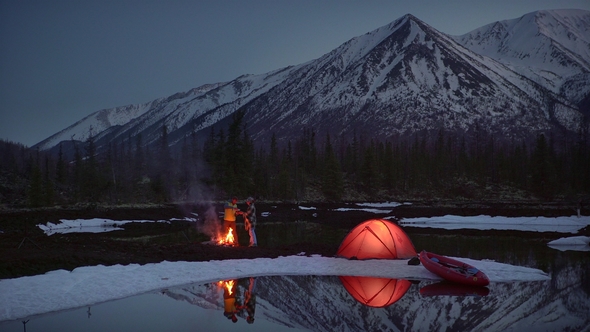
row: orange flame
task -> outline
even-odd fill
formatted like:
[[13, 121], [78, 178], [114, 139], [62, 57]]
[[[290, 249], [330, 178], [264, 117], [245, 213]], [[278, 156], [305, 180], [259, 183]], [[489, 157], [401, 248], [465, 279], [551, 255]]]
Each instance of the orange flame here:
[[221, 237], [218, 241], [218, 244], [223, 245], [231, 245], [235, 244], [235, 239], [232, 228], [229, 228], [229, 229], [225, 237]]
[[227, 291], [228, 295], [232, 295], [233, 291], [233, 288], [235, 284], [235, 280], [227, 280], [223, 281], [221, 280], [216, 284], [221, 288], [225, 288]]
[[225, 286], [228, 291], [228, 294], [231, 295], [233, 294], [232, 289], [234, 285], [235, 280], [230, 280], [225, 282]]

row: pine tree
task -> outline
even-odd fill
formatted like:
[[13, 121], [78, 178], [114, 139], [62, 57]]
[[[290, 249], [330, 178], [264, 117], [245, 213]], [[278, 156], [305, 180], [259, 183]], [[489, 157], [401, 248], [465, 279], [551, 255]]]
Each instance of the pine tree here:
[[253, 175], [254, 163], [254, 144], [249, 136], [247, 131], [243, 128], [242, 134], [241, 145], [242, 163], [239, 169], [238, 175], [239, 181], [241, 185], [240, 192], [247, 196], [252, 196], [252, 193], [255, 189], [255, 184]]
[[212, 156], [211, 160], [213, 169], [213, 182], [214, 190], [220, 189], [227, 188], [228, 182], [228, 177], [226, 176], [227, 170], [227, 160], [226, 141], [225, 134], [222, 128], [214, 140]]
[[274, 132], [271, 137], [270, 144], [270, 150], [268, 160], [268, 166], [266, 167], [268, 171], [267, 176], [269, 180], [270, 184], [270, 194], [273, 196], [278, 195], [280, 187], [278, 179], [281, 167], [282, 166], [279, 160], [279, 154], [276, 137]]
[[96, 156], [96, 147], [93, 135], [90, 134], [85, 143], [85, 157], [82, 163], [81, 175], [81, 187], [82, 197], [88, 202], [97, 202], [101, 194], [99, 190], [101, 186], [99, 177], [102, 175], [99, 172]]
[[132, 177], [134, 182], [136, 183], [141, 181], [146, 172], [145, 158], [142, 139], [142, 135], [138, 134], [136, 137], [135, 149], [133, 158], [134, 164], [132, 172]]
[[38, 164], [39, 163], [31, 160], [31, 176], [28, 199], [30, 207], [39, 207], [43, 205], [43, 184], [42, 173]]
[[378, 166], [375, 143], [372, 139], [369, 146], [365, 148], [364, 155], [360, 172], [360, 179], [362, 183], [364, 192], [372, 196], [376, 194], [379, 189], [379, 173]]
[[51, 164], [50, 158], [48, 154], [45, 155], [45, 173], [43, 181], [43, 206], [49, 206], [53, 205], [55, 192], [54, 191], [54, 186], [50, 168], [51, 168], [50, 164]]
[[343, 184], [343, 178], [340, 166], [333, 149], [330, 139], [330, 135], [327, 133], [324, 154], [324, 162], [322, 182], [322, 189], [323, 193], [328, 200], [334, 201], [338, 201], [342, 198]]
[[168, 134], [167, 125], [162, 125], [162, 132], [159, 141], [157, 153], [157, 166], [154, 171], [151, 183], [152, 189], [158, 202], [166, 202], [170, 201], [170, 195], [171, 187], [174, 176], [174, 162], [172, 158], [168, 141]]
[[83, 168], [83, 159], [79, 149], [79, 146], [72, 140], [74, 148], [74, 160], [73, 171], [72, 175], [73, 179], [71, 182], [72, 183], [73, 197], [73, 202], [79, 202], [81, 199], [82, 184]]
[[390, 190], [396, 186], [396, 164], [394, 158], [393, 146], [391, 142], [387, 141], [384, 148], [383, 160], [381, 164], [382, 169], [381, 172], [383, 175], [383, 183], [386, 188]]
[[59, 146], [58, 158], [56, 168], [56, 179], [59, 184], [65, 184], [67, 179], [67, 169], [66, 162], [64, 159], [62, 147], [62, 143], [60, 143]]
[[278, 174], [275, 181], [277, 189], [276, 191], [277, 197], [283, 200], [291, 199], [292, 195], [292, 186], [291, 179], [289, 175], [289, 165], [290, 163], [288, 155], [285, 150], [279, 166]]
[[269, 166], [268, 158], [263, 148], [260, 148], [255, 154], [253, 170], [254, 174], [253, 176], [253, 180], [255, 184], [255, 190], [254, 194], [258, 197], [274, 197], [270, 193], [270, 187]]
[[540, 198], [547, 199], [551, 198], [554, 187], [554, 176], [555, 172], [552, 157], [552, 153], [544, 135], [540, 134], [537, 139], [531, 158], [531, 171], [532, 189]]
[[220, 185], [225, 191], [231, 195], [249, 195], [254, 188], [253, 172], [254, 154], [254, 146], [250, 138], [245, 130], [244, 119], [244, 111], [238, 110], [232, 116], [232, 122], [229, 126], [226, 140], [222, 130], [220, 130], [218, 137], [215, 141], [215, 150], [208, 151], [206, 156], [213, 168], [213, 182]]

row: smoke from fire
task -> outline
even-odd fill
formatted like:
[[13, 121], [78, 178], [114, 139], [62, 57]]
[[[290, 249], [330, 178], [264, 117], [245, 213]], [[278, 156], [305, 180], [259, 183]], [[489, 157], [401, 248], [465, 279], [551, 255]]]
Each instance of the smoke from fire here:
[[221, 225], [216, 212], [215, 206], [211, 205], [204, 213], [204, 217], [201, 222], [197, 223], [197, 230], [201, 233], [208, 235], [212, 239], [216, 237], [220, 233], [221, 229]]

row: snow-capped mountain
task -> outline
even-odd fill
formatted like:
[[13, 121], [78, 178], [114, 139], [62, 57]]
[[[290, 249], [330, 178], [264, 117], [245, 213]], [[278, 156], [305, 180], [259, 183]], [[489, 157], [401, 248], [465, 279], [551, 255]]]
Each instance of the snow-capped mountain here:
[[587, 11], [575, 10], [534, 11], [518, 19], [502, 21], [487, 25], [454, 39], [472, 51], [494, 59], [508, 66], [513, 70], [558, 94], [562, 94], [570, 101], [577, 104], [587, 97], [590, 90], [590, 16]]
[[166, 125], [170, 144], [174, 145], [193, 133], [202, 138], [209, 134], [213, 125], [218, 129], [230, 122], [233, 114], [238, 109], [244, 112], [248, 132], [256, 143], [262, 144], [274, 134], [280, 143], [297, 140], [304, 129], [312, 129], [322, 138], [327, 133], [335, 139], [345, 139], [355, 134], [380, 139], [411, 136], [417, 133], [434, 133], [442, 130], [468, 136], [473, 132], [485, 131], [499, 138], [529, 139], [541, 133], [575, 134], [588, 127], [590, 114], [590, 52], [589, 48], [590, 12], [578, 10], [536, 11], [515, 20], [496, 22], [461, 36], [450, 36], [438, 31], [411, 15], [406, 15], [388, 25], [352, 39], [320, 58], [298, 65], [263, 74], [241, 76], [230, 82], [211, 84], [139, 105], [133, 105], [98, 111], [36, 145], [42, 150], [54, 148], [62, 141], [84, 141], [92, 134], [99, 149], [112, 142], [120, 142], [141, 135], [144, 145], [157, 141]]

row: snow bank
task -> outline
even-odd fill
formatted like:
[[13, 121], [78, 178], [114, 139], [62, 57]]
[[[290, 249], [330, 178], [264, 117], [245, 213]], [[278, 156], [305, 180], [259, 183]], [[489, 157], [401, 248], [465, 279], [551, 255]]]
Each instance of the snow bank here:
[[586, 226], [590, 225], [590, 216], [584, 216], [580, 217], [574, 216], [550, 217], [523, 217], [487, 216], [488, 215], [470, 216], [445, 215], [440, 217], [431, 217], [409, 218], [402, 219], [399, 223], [403, 226], [414, 227], [425, 227], [449, 229], [466, 229], [489, 230], [508, 230], [525, 231], [548, 232], [575, 233]]
[[80, 232], [94, 233], [107, 232], [117, 230], [121, 230], [120, 226], [127, 223], [134, 223], [159, 222], [170, 223], [170, 221], [161, 220], [157, 221], [149, 220], [124, 220], [118, 221], [107, 219], [96, 218], [92, 219], [81, 219], [71, 220], [61, 219], [60, 223], [56, 224], [49, 222], [44, 225], [42, 224], [36, 225], [48, 235]]
[[[407, 264], [407, 260], [370, 260], [362, 261], [339, 258], [322, 257], [288, 256], [288, 257], [214, 261], [202, 262], [165, 262], [142, 265], [135, 264], [125, 265], [80, 267], [72, 271], [60, 270], [49, 272], [42, 275], [0, 280], [0, 321], [15, 319], [55, 311], [86, 306], [166, 288], [179, 286], [192, 283], [207, 283], [223, 280], [241, 278], [252, 276], [295, 275], [341, 275], [385, 277], [395, 279], [424, 280], [441, 280], [438, 276], [428, 271], [421, 265], [416, 266]], [[457, 258], [467, 263], [475, 266], [486, 273], [492, 282], [533, 281], [548, 280], [549, 276], [541, 270], [488, 261]]]
[[548, 246], [555, 249], [563, 251], [571, 250], [578, 251], [590, 251], [590, 237], [584, 236], [576, 236], [572, 237], [568, 237], [562, 238], [549, 242]]

